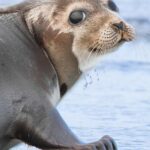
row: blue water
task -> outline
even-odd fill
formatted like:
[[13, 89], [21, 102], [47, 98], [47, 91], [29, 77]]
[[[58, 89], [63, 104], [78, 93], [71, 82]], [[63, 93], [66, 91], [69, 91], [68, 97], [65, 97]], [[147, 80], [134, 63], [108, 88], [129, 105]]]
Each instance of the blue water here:
[[[115, 138], [118, 144], [119, 150], [150, 150], [150, 41], [150, 10], [149, 12], [150, 1], [146, 0], [116, 0], [120, 8], [120, 15], [136, 27], [137, 34], [137, 38], [134, 42], [126, 44], [119, 49], [121, 50], [104, 57], [98, 66], [90, 72], [84, 75], [83, 76], [80, 81], [64, 99], [58, 108], [64, 119], [81, 140], [88, 142], [97, 140], [104, 135], [110, 135]], [[33, 150], [33, 148], [23, 145], [19, 146], [12, 150]], [[5, 4], [11, 1], [12, 0], [7, 1], [5, 0]]]

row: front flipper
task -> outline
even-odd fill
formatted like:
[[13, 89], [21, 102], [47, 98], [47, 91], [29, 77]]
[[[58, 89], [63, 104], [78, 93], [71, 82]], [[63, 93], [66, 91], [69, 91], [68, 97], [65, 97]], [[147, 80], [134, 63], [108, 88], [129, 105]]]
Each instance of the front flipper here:
[[42, 149], [72, 149], [72, 145], [76, 145], [81, 143], [71, 131], [67, 126], [55, 108], [51, 109], [53, 110], [50, 110], [48, 115], [44, 118], [37, 118], [42, 121], [40, 122], [35, 122], [36, 118], [33, 118], [34, 114], [31, 115], [31, 114], [21, 112], [14, 122], [12, 124], [7, 134], [10, 139], [14, 140], [16, 139], [35, 147]]
[[96, 147], [96, 150], [117, 150], [117, 146], [115, 142], [112, 138], [108, 136], [106, 136], [102, 137], [98, 142], [93, 143], [93, 146]]
[[71, 146], [77, 144], [81, 144], [81, 140], [80, 142], [79, 140], [70, 129], [66, 124], [60, 115], [58, 111], [55, 108], [49, 112], [49, 115], [45, 123], [46, 125], [46, 127], [44, 131], [43, 131], [44, 133], [47, 137], [48, 138], [55, 143], [63, 145]]
[[21, 113], [14, 123], [12, 125], [10, 129], [9, 136], [10, 134], [11, 139], [16, 139], [28, 144], [32, 146], [34, 146], [43, 150], [51, 150], [56, 149], [61, 150], [59, 149], [68, 150], [117, 150], [116, 144], [112, 138], [108, 136], [104, 136], [102, 139], [97, 142], [96, 142], [89, 144], [85, 144], [81, 143], [68, 127], [61, 117], [57, 110], [54, 108], [49, 111], [49, 113], [46, 118], [40, 118], [41, 122], [35, 122], [36, 118], [33, 118], [34, 114], [30, 115], [26, 113]]
[[106, 136], [102, 137], [99, 141], [89, 144], [81, 145], [75, 145], [73, 148], [73, 150], [117, 150], [117, 147], [115, 142], [112, 138], [108, 136]]
[[[111, 137], [107, 136], [102, 137], [99, 141], [92, 143], [88, 144], [84, 144], [80, 141], [77, 138], [68, 127], [61, 117], [57, 110], [55, 109], [50, 113], [49, 118], [49, 123], [45, 132], [49, 137], [50, 141], [54, 141], [53, 142], [58, 144], [58, 143], [62, 145], [68, 146], [68, 147], [64, 149], [75, 150], [117, 150], [117, 147], [115, 142]], [[48, 150], [50, 150], [49, 148]]]

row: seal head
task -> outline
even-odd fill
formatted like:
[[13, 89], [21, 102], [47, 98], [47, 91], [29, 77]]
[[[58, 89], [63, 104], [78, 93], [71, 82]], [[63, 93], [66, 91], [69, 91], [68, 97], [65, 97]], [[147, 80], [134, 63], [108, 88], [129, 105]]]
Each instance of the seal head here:
[[[12, 11], [17, 11], [21, 13], [26, 23], [28, 28], [38, 42], [41, 46], [46, 51], [47, 55], [53, 64], [57, 72], [60, 83], [60, 85], [66, 84], [69, 89], [73, 85], [82, 73], [91, 68], [100, 60], [103, 55], [117, 50], [120, 45], [126, 41], [130, 41], [134, 39], [134, 32], [133, 28], [120, 18], [116, 12], [118, 9], [116, 5], [110, 0], [58, 0], [34, 0], [32, 1], [27, 1], [20, 5], [16, 7], [11, 8]], [[6, 9], [5, 12], [9, 12]], [[66, 86], [65, 87], [65, 92], [66, 90]]]

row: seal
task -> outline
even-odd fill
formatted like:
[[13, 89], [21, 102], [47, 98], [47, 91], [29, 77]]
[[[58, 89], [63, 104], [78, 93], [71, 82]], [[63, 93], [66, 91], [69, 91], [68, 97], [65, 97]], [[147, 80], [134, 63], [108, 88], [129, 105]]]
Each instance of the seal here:
[[115, 50], [126, 41], [130, 41], [134, 39], [134, 32], [131, 26], [121, 19], [116, 12], [118, 9], [114, 2], [107, 0], [81, 0], [30, 0], [14, 6], [0, 9], [0, 115], [0, 150], [7, 150], [20, 142], [24, 142], [32, 146], [42, 149], [58, 149], [91, 150], [116, 150], [117, 148], [114, 141], [111, 137], [107, 136], [102, 137], [99, 141], [87, 144], [83, 144], [70, 130], [65, 123], [56, 109], [56, 107], [65, 93], [74, 85], [81, 75], [82, 73], [91, 68], [100, 60], [103, 55], [114, 51]]

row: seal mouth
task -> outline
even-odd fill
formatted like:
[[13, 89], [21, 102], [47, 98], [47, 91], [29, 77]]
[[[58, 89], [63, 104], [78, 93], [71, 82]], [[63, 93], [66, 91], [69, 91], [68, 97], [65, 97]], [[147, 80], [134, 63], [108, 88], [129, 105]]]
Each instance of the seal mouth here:
[[[103, 50], [103, 48], [99, 46], [101, 45], [97, 45], [96, 47], [91, 47], [87, 50], [89, 50], [89, 52], [94, 53], [103, 53], [110, 52], [113, 48], [117, 48], [118, 47], [128, 41], [122, 38], [117, 42], [117, 41], [113, 43], [112, 41], [112, 46], [107, 46], [109, 47], [106, 46]], [[106, 45], [107, 45], [107, 44], [106, 43]]]
[[91, 53], [89, 54], [94, 53], [98, 53], [96, 54], [100, 53], [102, 55], [107, 53], [110, 52], [117, 50], [117, 48], [118, 48], [123, 44], [127, 42], [133, 41], [135, 37], [134, 29], [133, 31], [132, 28], [127, 27], [125, 28], [124, 26], [124, 30], [118, 30], [118, 31], [114, 33], [113, 30], [111, 34], [101, 33], [102, 36], [100, 37], [102, 38], [97, 41], [93, 43], [95, 44], [90, 45], [88, 51]]
[[124, 39], [120, 39], [118, 42], [119, 45], [124, 43], [128, 41]]
[[90, 52], [94, 52], [93, 53], [102, 51], [102, 49], [97, 47], [92, 48], [94, 47], [90, 47], [89, 50]]

